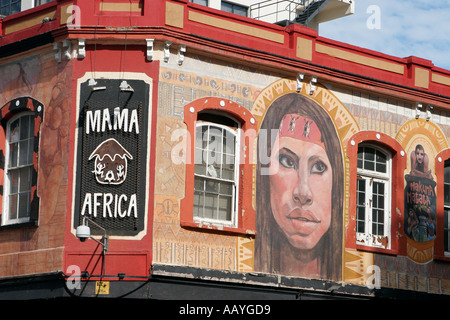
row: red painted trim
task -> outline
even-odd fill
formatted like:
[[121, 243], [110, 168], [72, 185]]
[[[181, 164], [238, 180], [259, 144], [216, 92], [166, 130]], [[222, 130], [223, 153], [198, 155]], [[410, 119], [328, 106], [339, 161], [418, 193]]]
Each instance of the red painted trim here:
[[150, 138], [148, 154], [148, 174], [149, 178], [147, 183], [148, 203], [146, 210], [146, 233], [142, 239], [131, 239], [109, 238], [109, 249], [106, 255], [106, 268], [105, 273], [109, 275], [115, 275], [119, 272], [129, 275], [149, 277], [153, 254], [153, 234], [155, 167], [155, 153], [157, 130], [158, 87], [160, 66], [159, 61], [146, 62], [144, 53], [131, 44], [126, 52], [126, 61], [124, 58], [123, 45], [117, 45], [103, 46], [99, 45], [94, 52], [94, 46], [87, 46], [86, 56], [83, 60], [73, 59], [72, 73], [71, 94], [72, 115], [70, 125], [70, 138], [67, 193], [65, 229], [63, 266], [65, 273], [71, 265], [80, 267], [82, 271], [86, 270], [93, 274], [101, 274], [102, 270], [101, 248], [99, 248], [97, 243], [91, 240], [80, 242], [72, 232], [74, 191], [76, 178], [74, 174], [75, 158], [75, 153], [77, 149], [76, 132], [78, 117], [77, 113], [78, 79], [83, 77], [88, 72], [92, 72], [95, 64], [95, 72], [113, 72], [117, 74], [126, 70], [125, 72], [144, 74], [151, 78], [152, 84], [151, 89], [151, 97], [149, 104], [151, 116], [148, 134]]
[[[252, 152], [252, 144], [257, 135], [256, 131], [257, 127], [256, 121], [248, 110], [236, 103], [226, 99], [211, 97], [196, 100], [186, 105], [184, 111], [184, 120], [187, 127], [186, 169], [185, 190], [185, 197], [181, 201], [180, 223], [182, 227], [197, 228], [249, 235], [255, 235], [255, 211], [252, 204], [253, 162], [251, 158]], [[194, 175], [195, 168], [194, 159], [195, 138], [197, 113], [204, 110], [218, 110], [235, 118], [241, 125], [240, 165], [239, 170], [240, 177], [239, 186], [239, 199], [237, 216], [238, 220], [237, 228], [225, 227], [214, 225], [209, 225], [195, 223], [193, 219]]]
[[[0, 30], [0, 47], [46, 32], [51, 32], [55, 39], [95, 38], [98, 43], [113, 39], [142, 41], [141, 50], [144, 50], [145, 39], [150, 38], [161, 41], [173, 41], [175, 45], [183, 44], [188, 46], [188, 52], [199, 50], [210, 56], [218, 55], [225, 59], [237, 59], [243, 63], [250, 63], [290, 72], [292, 76], [299, 72], [310, 73], [325, 80], [375, 91], [385, 94], [394, 94], [414, 102], [419, 101], [432, 104], [436, 107], [447, 109], [450, 102], [449, 85], [432, 81], [431, 73], [450, 79], [450, 71], [435, 67], [431, 61], [415, 57], [400, 58], [318, 36], [315, 30], [294, 24], [284, 28], [280, 26], [194, 4], [184, 0], [162, 0], [142, 1], [143, 7], [141, 15], [122, 15], [100, 14], [96, 8], [98, 1], [84, 0], [73, 0], [82, 13], [80, 21], [80, 28], [69, 28], [64, 24], [59, 23], [61, 11], [68, 2], [59, 0], [16, 14], [0, 19], [0, 26], [3, 30], [8, 25], [21, 22], [37, 14], [41, 14], [47, 10], [57, 10], [57, 19], [6, 35]], [[396, 64], [404, 68], [403, 74], [396, 73], [368, 66], [352, 61], [340, 59], [314, 50], [318, 44], [377, 60]], [[166, 25], [166, 3], [177, 4], [184, 16], [180, 17], [183, 22], [182, 28]], [[312, 58], [309, 62], [297, 56], [297, 38], [310, 40], [312, 44]], [[427, 89], [416, 86], [414, 70], [417, 66], [430, 72], [429, 84]], [[250, 28], [269, 32], [283, 37], [283, 44], [255, 36], [259, 32], [245, 33]], [[189, 17], [192, 13], [220, 20], [222, 25], [218, 27], [190, 20]], [[222, 26], [228, 23], [238, 24], [241, 31], [227, 30]]]
[[42, 13], [40, 12], [45, 11], [50, 8], [52, 8], [52, 9], [57, 7], [57, 1], [53, 1], [46, 3], [33, 8], [28, 9], [24, 11], [18, 12], [7, 16], [2, 19], [5, 23], [11, 20], [15, 20], [20, 19], [24, 17], [29, 17], [38, 13]]
[[[404, 183], [404, 171], [406, 168], [407, 158], [402, 146], [394, 139], [386, 134], [374, 131], [362, 131], [357, 133], [349, 139], [347, 150], [347, 154], [350, 160], [350, 173], [349, 222], [345, 231], [346, 237], [345, 243], [346, 247], [359, 249], [374, 252], [381, 252], [391, 254], [399, 254], [404, 255], [406, 252], [406, 241], [403, 229], [403, 219], [404, 201], [403, 197]], [[357, 159], [358, 147], [360, 143], [369, 143], [383, 148], [391, 153], [392, 172], [391, 199], [391, 249], [386, 249], [369, 247], [356, 244], [356, 224], [357, 164]]]
[[[58, 11], [59, 8], [56, 0], [48, 3], [20, 12], [7, 16], [4, 18], [0, 19], [0, 46], [6, 44], [21, 40], [57, 29], [59, 27], [60, 15]], [[55, 11], [56, 15], [55, 19], [44, 23], [40, 23], [12, 33], [5, 35], [5, 30], [7, 26], [12, 25], [26, 21], [34, 16], [41, 15], [46, 12], [51, 13]]]
[[444, 255], [444, 175], [445, 161], [450, 159], [450, 149], [446, 149], [437, 154], [435, 161], [435, 172], [437, 179], [436, 192], [437, 196], [437, 200], [436, 209], [437, 218], [436, 225], [437, 223], [436, 237], [434, 243], [434, 259], [450, 261], [450, 257]]

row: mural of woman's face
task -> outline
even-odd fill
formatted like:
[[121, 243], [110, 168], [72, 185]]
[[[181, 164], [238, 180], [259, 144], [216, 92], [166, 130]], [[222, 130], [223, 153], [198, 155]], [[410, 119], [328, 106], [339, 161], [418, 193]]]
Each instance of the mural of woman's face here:
[[298, 249], [306, 250], [313, 249], [330, 227], [331, 221], [332, 168], [326, 152], [322, 144], [311, 142], [306, 139], [297, 139], [294, 135], [288, 136], [279, 134], [273, 145], [270, 161], [269, 177], [271, 194], [270, 194], [273, 217], [292, 246]]

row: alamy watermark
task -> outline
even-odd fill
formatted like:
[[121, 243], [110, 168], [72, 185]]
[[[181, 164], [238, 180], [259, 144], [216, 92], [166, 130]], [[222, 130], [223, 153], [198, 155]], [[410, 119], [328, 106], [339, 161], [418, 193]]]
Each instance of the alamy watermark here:
[[[175, 143], [170, 151], [170, 156], [172, 163], [176, 165], [187, 164], [191, 164], [226, 165], [230, 165], [235, 164], [235, 157], [238, 157], [237, 164], [247, 164], [256, 165], [258, 160], [261, 165], [261, 174], [266, 175], [275, 173], [278, 168], [278, 162], [270, 163], [270, 156], [267, 152], [268, 139], [271, 139], [270, 145], [272, 150], [279, 138], [278, 135], [279, 129], [261, 129], [258, 134], [255, 129], [242, 130], [244, 129], [237, 129], [235, 135], [225, 130], [225, 135], [220, 129], [212, 128], [200, 135], [198, 134], [193, 138], [187, 129], [177, 129], [172, 132], [171, 137], [171, 141]], [[269, 173], [269, 163], [272, 167]], [[276, 137], [272, 139], [269, 137]]]
[[71, 29], [80, 29], [81, 23], [81, 10], [79, 6], [71, 4], [72, 5], [68, 5], [66, 9], [66, 13], [70, 15], [67, 18], [66, 23], [67, 27]]
[[366, 21], [366, 25], [368, 29], [372, 30], [377, 29], [377, 30], [381, 29], [381, 10], [379, 6], [377, 5], [371, 5], [367, 7], [366, 13], [370, 15], [367, 19]]
[[380, 289], [381, 287], [381, 270], [379, 266], [375, 265], [372, 265], [368, 266], [366, 271], [369, 275], [366, 280], [365, 284], [368, 289]]
[[65, 273], [70, 274], [66, 281], [67, 288], [70, 290], [79, 289], [81, 289], [81, 268], [77, 265], [69, 265]]

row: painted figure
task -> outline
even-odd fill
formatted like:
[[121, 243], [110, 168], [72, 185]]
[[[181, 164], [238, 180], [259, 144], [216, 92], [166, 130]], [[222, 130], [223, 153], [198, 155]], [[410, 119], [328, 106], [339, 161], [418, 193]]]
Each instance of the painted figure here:
[[436, 184], [429, 168], [429, 158], [421, 144], [417, 144], [414, 149], [410, 154], [411, 167], [410, 174], [405, 176], [406, 183], [405, 190], [405, 208], [409, 214], [405, 218], [405, 234], [411, 239], [417, 242], [425, 242], [435, 238], [436, 210], [436, 199], [435, 188]]
[[[290, 275], [339, 280], [341, 275], [343, 171], [341, 146], [333, 123], [324, 109], [312, 100], [297, 93], [288, 93], [275, 100], [268, 109], [260, 130], [258, 141], [258, 168], [256, 186], [257, 214], [256, 223], [257, 233], [255, 245], [255, 271]], [[264, 163], [263, 158], [270, 159]]]
[[417, 144], [415, 150], [411, 152], [411, 174], [414, 175], [424, 177], [431, 179], [432, 179], [431, 172], [431, 171], [428, 166], [429, 162], [428, 156], [425, 152], [423, 146], [419, 144]]
[[116, 185], [121, 184], [126, 180], [127, 172], [127, 158], [131, 160], [134, 158], [132, 156], [116, 139], [110, 138], [101, 143], [91, 154], [88, 160], [96, 159], [93, 172], [95, 174], [97, 182], [101, 184], [112, 184]]

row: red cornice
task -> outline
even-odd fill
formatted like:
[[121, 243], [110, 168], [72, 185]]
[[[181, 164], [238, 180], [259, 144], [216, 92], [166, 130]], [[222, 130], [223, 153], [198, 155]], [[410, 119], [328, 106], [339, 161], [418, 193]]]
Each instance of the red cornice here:
[[[399, 58], [325, 38], [318, 36], [317, 31], [296, 24], [285, 27], [231, 14], [191, 3], [186, 0], [161, 0], [143, 1], [141, 15], [110, 16], [91, 9], [100, 0], [58, 0], [36, 8], [12, 15], [0, 20], [1, 33], [0, 46], [12, 44], [44, 32], [50, 32], [55, 40], [83, 38], [89, 40], [95, 38], [98, 43], [103, 41], [110, 44], [117, 44], [124, 40], [145, 44], [145, 39], [150, 38], [161, 41], [171, 41], [176, 45], [182, 44], [187, 46], [188, 51], [235, 61], [255, 67], [274, 70], [287, 77], [295, 77], [297, 73], [301, 72], [316, 76], [323, 80], [357, 87], [363, 90], [376, 91], [380, 93], [448, 109], [450, 102], [450, 71], [435, 67], [431, 61], [415, 57]], [[65, 24], [61, 24], [61, 12], [71, 3], [78, 6], [82, 14], [79, 28], [68, 28]], [[53, 11], [57, 13], [54, 20], [5, 34], [5, 30], [13, 24], [28, 23], [30, 19], [43, 13]], [[298, 55], [299, 40], [305, 41], [311, 46], [309, 59]], [[179, 16], [174, 20], [179, 27], [168, 21], [168, 6], [175, 7]], [[430, 79], [418, 78], [417, 71], [421, 73]]]

